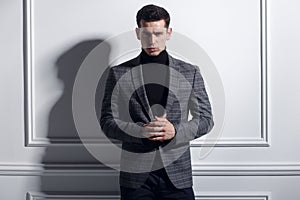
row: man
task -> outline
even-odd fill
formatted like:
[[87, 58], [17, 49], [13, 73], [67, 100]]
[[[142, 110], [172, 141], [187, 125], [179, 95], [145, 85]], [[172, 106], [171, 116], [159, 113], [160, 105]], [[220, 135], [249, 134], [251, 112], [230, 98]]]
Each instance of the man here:
[[[146, 5], [138, 11], [136, 18], [137, 22], [136, 35], [142, 46], [142, 51], [138, 57], [111, 68], [108, 77], [102, 106], [100, 124], [104, 132], [108, 137], [122, 141], [122, 148], [120, 177], [121, 199], [139, 200], [156, 199], [195, 199], [192, 187], [192, 175], [189, 142], [209, 132], [213, 126], [213, 121], [210, 103], [207, 95], [202, 77], [197, 67], [172, 57], [166, 52], [166, 41], [170, 39], [173, 30], [169, 28], [170, 18], [169, 14], [164, 8], [154, 5]], [[188, 120], [189, 111], [193, 119]]]

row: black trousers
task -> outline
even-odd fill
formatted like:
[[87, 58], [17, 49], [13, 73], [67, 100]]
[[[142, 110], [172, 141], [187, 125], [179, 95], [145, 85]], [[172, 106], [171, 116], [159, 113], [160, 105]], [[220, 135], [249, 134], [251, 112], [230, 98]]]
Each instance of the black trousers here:
[[165, 171], [165, 169], [162, 169], [151, 172], [150, 173], [149, 177], [146, 181], [140, 188], [134, 189], [120, 186], [121, 192], [121, 200], [195, 200], [194, 193], [192, 188], [177, 189], [171, 182], [168, 177]]

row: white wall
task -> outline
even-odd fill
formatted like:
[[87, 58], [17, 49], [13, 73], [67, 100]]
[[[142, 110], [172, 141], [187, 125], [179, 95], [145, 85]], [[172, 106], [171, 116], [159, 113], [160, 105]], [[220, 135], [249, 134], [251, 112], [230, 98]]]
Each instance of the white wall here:
[[[299, 199], [300, 193], [297, 189], [300, 181], [300, 160], [297, 144], [299, 140], [300, 93], [297, 87], [300, 83], [298, 66], [300, 62], [298, 54], [300, 44], [299, 13], [300, 2], [293, 0], [221, 0], [203, 1], [189, 0], [184, 2], [180, 1], [151, 1], [167, 8], [171, 15], [171, 25], [174, 31], [192, 39], [205, 50], [215, 65], [223, 84], [226, 99], [225, 116], [221, 137], [213, 149], [212, 142], [208, 142], [208, 147], [200, 147], [204, 139], [192, 142], [194, 188], [198, 199], [270, 199], [274, 200], [289, 199]], [[0, 5], [0, 53], [1, 57], [0, 89], [2, 95], [0, 99], [0, 124], [2, 132], [0, 158], [0, 199], [56, 199], [74, 199], [80, 194], [82, 199], [118, 199], [118, 179], [116, 171], [101, 168], [98, 162], [80, 144], [72, 122], [71, 101], [72, 82], [83, 59], [99, 42], [135, 28], [135, 15], [138, 9], [150, 1], [129, 1], [122, 4], [117, 0], [107, 1], [58, 0], [46, 1], [29, 0], [19, 1], [1, 0]], [[108, 43], [105, 64], [114, 59], [111, 55], [113, 44]], [[214, 107], [218, 109], [218, 99], [212, 99]], [[209, 155], [203, 157], [203, 151], [212, 149]], [[208, 84], [208, 90], [214, 87]]]

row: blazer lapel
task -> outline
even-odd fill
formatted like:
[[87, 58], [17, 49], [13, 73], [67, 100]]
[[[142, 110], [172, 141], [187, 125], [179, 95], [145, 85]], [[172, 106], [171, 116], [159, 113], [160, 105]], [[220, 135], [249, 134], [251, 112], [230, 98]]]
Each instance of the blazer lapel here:
[[[147, 112], [146, 114], [149, 121], [154, 118], [152, 112], [150, 108], [150, 105], [146, 94], [146, 90], [145, 90], [143, 77], [142, 70], [142, 66], [140, 63], [140, 65], [133, 67], [132, 71], [131, 69], [131, 74], [134, 87], [137, 94], [143, 106]], [[139, 57], [138, 59], [140, 59]]]
[[179, 87], [179, 79], [178, 75], [179, 71], [179, 68], [174, 61], [173, 56], [172, 58], [169, 54], [169, 71], [170, 75], [169, 82], [169, 90], [167, 99], [166, 110], [167, 114], [169, 112], [172, 107], [172, 105], [176, 96], [173, 95], [176, 95], [179, 93], [177, 91]]
[[[155, 118], [154, 117], [152, 111], [151, 111], [149, 102], [146, 94], [146, 90], [145, 90], [143, 77], [142, 70], [142, 65], [140, 64], [141, 65], [137, 65], [131, 70], [131, 74], [134, 87], [137, 94], [141, 102], [143, 107], [146, 109], [147, 113], [147, 117], [150, 121]], [[173, 58], [169, 55], [169, 65], [170, 69], [169, 71], [170, 75], [169, 82], [169, 89], [166, 106], [166, 112], [168, 113], [172, 107], [172, 105], [176, 96], [179, 85], [179, 79], [178, 75], [179, 71], [179, 67], [176, 64]], [[140, 63], [140, 57], [137, 58], [138, 63]]]

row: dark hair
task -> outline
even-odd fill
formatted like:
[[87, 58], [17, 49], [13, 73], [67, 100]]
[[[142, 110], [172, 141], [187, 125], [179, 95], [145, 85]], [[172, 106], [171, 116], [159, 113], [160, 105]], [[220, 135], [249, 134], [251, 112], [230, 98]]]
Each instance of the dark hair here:
[[151, 22], [161, 20], [163, 19], [165, 22], [166, 28], [168, 28], [170, 23], [170, 15], [164, 8], [151, 4], [143, 7], [138, 11], [136, 16], [136, 20], [138, 27], [141, 27], [141, 23], [140, 25], [141, 20], [143, 20], [147, 22]]

